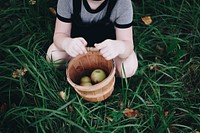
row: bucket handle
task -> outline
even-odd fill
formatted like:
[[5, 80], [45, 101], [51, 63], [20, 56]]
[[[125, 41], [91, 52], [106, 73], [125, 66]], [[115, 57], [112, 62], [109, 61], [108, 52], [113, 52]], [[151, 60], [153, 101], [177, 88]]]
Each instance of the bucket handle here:
[[97, 48], [93, 47], [86, 47], [86, 50], [89, 52], [99, 52], [99, 50]]
[[[99, 52], [99, 50], [97, 48], [93, 47], [86, 47], [86, 50], [89, 52]], [[113, 66], [114, 67], [116, 67], [115, 59], [114, 61], [112, 58]]]

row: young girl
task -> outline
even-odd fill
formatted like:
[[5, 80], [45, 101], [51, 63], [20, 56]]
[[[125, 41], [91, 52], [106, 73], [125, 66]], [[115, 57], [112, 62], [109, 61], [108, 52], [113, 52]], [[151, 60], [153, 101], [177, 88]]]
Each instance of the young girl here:
[[[115, 61], [117, 70], [117, 76], [124, 77], [130, 77], [134, 75], [136, 71], [138, 66], [138, 61], [134, 50], [132, 28], [133, 13], [131, 0], [58, 0], [57, 9], [57, 15], [55, 27], [54, 37], [54, 41], [49, 48], [47, 52], [47, 61], [54, 61], [63, 60], [68, 61], [72, 58], [80, 54], [87, 53], [86, 47], [94, 47], [99, 50], [102, 55], [105, 59], [109, 60], [113, 59]], [[125, 72], [122, 71], [124, 68]]]

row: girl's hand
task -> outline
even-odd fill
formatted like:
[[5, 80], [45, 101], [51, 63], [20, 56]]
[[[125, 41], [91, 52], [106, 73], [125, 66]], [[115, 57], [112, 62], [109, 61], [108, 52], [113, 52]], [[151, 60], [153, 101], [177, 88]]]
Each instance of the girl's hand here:
[[105, 59], [108, 60], [114, 59], [116, 57], [121, 54], [123, 54], [124, 50], [124, 48], [121, 42], [114, 40], [106, 39], [108, 40], [106, 40], [101, 43], [95, 44], [95, 46], [99, 51], [100, 49], [100, 52]]
[[67, 53], [69, 55], [72, 57], [75, 57], [80, 54], [87, 53], [86, 47], [87, 43], [87, 42], [84, 38], [80, 37], [76, 37], [78, 38], [73, 38], [69, 40], [68, 38], [63, 41], [62, 47]]

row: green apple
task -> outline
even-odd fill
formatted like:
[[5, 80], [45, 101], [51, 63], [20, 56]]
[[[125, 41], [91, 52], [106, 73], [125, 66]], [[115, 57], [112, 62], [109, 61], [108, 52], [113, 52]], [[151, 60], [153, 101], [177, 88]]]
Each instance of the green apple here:
[[83, 76], [81, 79], [81, 83], [91, 83], [91, 80], [89, 76]]
[[92, 86], [92, 83], [90, 82], [81, 82], [80, 85], [83, 86]]
[[101, 69], [95, 69], [91, 74], [90, 79], [91, 77], [92, 82], [97, 83], [101, 82], [102, 81], [106, 78], [106, 73]]

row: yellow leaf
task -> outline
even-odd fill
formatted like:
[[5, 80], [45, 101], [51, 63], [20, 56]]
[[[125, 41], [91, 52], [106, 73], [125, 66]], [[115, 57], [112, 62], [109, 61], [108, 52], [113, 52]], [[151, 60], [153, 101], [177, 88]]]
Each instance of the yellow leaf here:
[[65, 102], [66, 97], [66, 93], [64, 91], [60, 91], [60, 96]]
[[141, 18], [142, 20], [145, 24], [146, 25], [150, 25], [152, 22], [151, 16], [146, 16]]
[[200, 133], [199, 131], [193, 131], [195, 132], [190, 132], [193, 133]]

